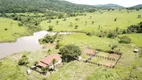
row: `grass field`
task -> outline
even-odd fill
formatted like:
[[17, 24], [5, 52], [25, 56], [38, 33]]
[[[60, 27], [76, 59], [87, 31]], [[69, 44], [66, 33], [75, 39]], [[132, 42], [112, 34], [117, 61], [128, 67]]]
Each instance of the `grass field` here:
[[81, 48], [86, 47], [90, 47], [95, 49], [110, 50], [110, 49], [109, 45], [112, 44], [117, 44], [118, 42], [118, 41], [114, 39], [104, 38], [103, 39], [96, 36], [90, 36], [92, 37], [85, 35], [87, 34], [79, 33], [77, 34], [75, 34], [64, 36], [62, 41], [61, 39], [61, 44], [64, 45], [71, 44], [75, 44], [81, 47]]
[[[120, 48], [121, 52], [123, 52], [123, 56], [122, 57], [114, 69], [110, 69], [103, 67], [98, 67], [98, 66], [87, 63], [86, 63], [75, 61], [69, 63], [65, 63], [63, 67], [62, 67], [58, 70], [50, 75], [46, 76], [44, 76], [36, 72], [32, 71], [32, 75], [27, 75], [25, 70], [29, 69], [23, 66], [18, 66], [17, 63], [20, 58], [24, 53], [12, 55], [8, 57], [1, 60], [0, 61], [1, 62], [0, 67], [0, 73], [4, 73], [2, 74], [0, 74], [0, 78], [4, 80], [10, 79], [21, 80], [27, 80], [25, 79], [34, 80], [41, 80], [45, 78], [48, 80], [113, 80], [117, 79], [119, 80], [128, 79], [129, 77], [130, 72], [132, 68], [133, 62], [136, 61], [135, 56], [135, 55], [133, 52], [134, 46], [131, 46], [131, 44], [117, 44], [119, 45], [118, 48]], [[82, 34], [76, 34], [68, 35], [64, 36], [62, 41], [60, 42], [64, 45], [68, 44], [73, 43], [80, 46], [84, 46], [84, 44], [81, 44], [83, 43], [87, 41], [89, 45], [93, 44], [97, 43], [96, 46], [92, 47], [95, 48], [99, 48], [109, 50], [108, 44], [110, 44], [114, 41], [115, 43], [115, 39], [101, 39], [98, 37], [94, 36], [90, 37], [86, 35], [81, 33]], [[29, 66], [33, 65], [34, 62], [41, 59], [42, 58], [47, 55], [49, 55], [47, 52], [47, 50], [43, 51], [39, 51], [34, 53], [26, 53], [27, 57], [29, 58], [29, 62], [30, 62]], [[142, 60], [140, 59], [139, 61], [135, 63], [135, 64], [139, 66], [139, 68], [134, 69], [133, 74], [134, 80], [141, 80], [141, 64]], [[53, 53], [57, 53], [57, 51], [53, 48], [50, 50], [52, 51], [51, 54]], [[104, 64], [109, 62], [102, 61], [104, 62]], [[11, 71], [6, 73], [5, 73], [6, 71]], [[102, 42], [106, 41], [107, 42], [103, 43]], [[13, 76], [10, 78], [8, 77]], [[99, 43], [96, 42], [101, 42]], [[83, 42], [81, 43], [79, 42]], [[99, 46], [100, 44], [100, 48]], [[101, 48], [102, 47], [104, 48]], [[137, 79], [134, 79], [135, 78]]]
[[27, 35], [27, 31], [28, 31], [26, 27], [22, 26], [19, 26], [18, 23], [20, 23], [11, 19], [5, 18], [0, 18], [0, 42], [9, 42], [17, 40], [15, 39], [23, 35]]
[[142, 45], [142, 34], [125, 34], [120, 36], [127, 36], [133, 41], [131, 42], [137, 45], [140, 46]]
[[[63, 19], [59, 19], [51, 20], [51, 24], [50, 22], [49, 24], [47, 20], [42, 22], [41, 23], [40, 25], [43, 29], [48, 30], [48, 26], [52, 26], [54, 27], [54, 31], [81, 31], [90, 32], [94, 31], [97, 32], [101, 30], [109, 30], [116, 29], [117, 26], [120, 29], [125, 29], [129, 26], [131, 25], [138, 24], [141, 20], [142, 22], [142, 19], [139, 19], [136, 17], [142, 13], [142, 10], [138, 11], [133, 11], [128, 13], [127, 10], [124, 10], [120, 11], [116, 10], [114, 11], [109, 11], [111, 12], [105, 11], [101, 11], [99, 12], [99, 11], [92, 13], [85, 13], [88, 15], [84, 16], [81, 16], [69, 18], [66, 19], [66, 21], [63, 21]], [[74, 29], [76, 25], [78, 25], [78, 29]], [[113, 21], [115, 20], [116, 17], [117, 19], [117, 21]], [[92, 21], [94, 21], [94, 24], [92, 24]], [[103, 12], [102, 15], [100, 12]], [[76, 18], [78, 18], [77, 22], [76, 19]], [[58, 25], [57, 23], [58, 20]], [[100, 29], [99, 27], [100, 25]]]
[[[45, 48], [49, 48], [42, 51], [39, 51], [31, 53], [25, 53], [25, 52], [12, 55], [9, 56], [0, 60], [0, 79], [5, 80], [43, 80], [45, 77], [45, 80], [128, 80], [131, 70], [133, 70], [132, 75], [132, 80], [141, 80], [142, 78], [141, 73], [142, 75], [142, 59], [137, 57], [136, 56], [133, 51], [137, 46], [138, 45], [142, 45], [142, 34], [131, 34], [119, 35], [122, 36], [127, 36], [131, 38], [132, 39], [132, 43], [128, 44], [121, 44], [117, 42], [120, 41], [116, 38], [114, 39], [106, 38], [102, 38], [95, 36], [87, 36], [86, 34], [82, 33], [75, 33], [77, 34], [64, 35], [60, 41], [60, 42], [62, 46], [61, 47], [68, 44], [74, 44], [78, 46], [82, 49], [83, 51], [84, 47], [89, 47], [93, 49], [100, 49], [104, 51], [107, 51], [112, 49], [108, 46], [115, 43], [118, 47], [113, 50], [119, 50], [123, 53], [122, 57], [119, 61], [115, 68], [111, 69], [104, 67], [99, 67], [95, 65], [90, 64], [77, 61], [66, 63], [61, 68], [49, 75], [45, 76], [33, 71], [31, 75], [27, 75], [26, 73], [27, 67], [17, 65], [19, 60], [23, 54], [27, 55], [28, 58], [30, 63], [27, 65], [32, 66], [34, 62], [39, 60], [49, 54], [47, 50], [51, 47], [49, 44], [45, 45]], [[93, 31], [96, 32], [100, 32], [100, 30], [105, 30], [116, 29], [114, 28], [118, 27], [121, 29], [125, 29], [130, 25], [139, 23], [142, 19], [137, 19], [137, 16], [142, 13], [142, 10], [138, 11], [133, 11], [129, 13], [128, 14], [126, 10], [121, 10], [123, 11], [104, 11], [102, 15], [100, 12], [89, 13], [88, 12], [86, 16], [81, 16], [69, 18], [68, 17], [66, 21], [63, 21], [63, 19], [56, 19], [51, 21], [51, 23], [47, 23], [47, 20], [42, 22], [41, 22], [40, 26], [41, 26], [43, 30], [48, 30], [48, 26], [54, 26], [53, 31], [82, 31], [89, 32]], [[18, 26], [18, 22], [10, 19], [4, 18], [0, 18], [0, 42], [10, 41], [14, 41], [18, 37], [27, 33], [27, 28], [22, 26]], [[104, 64], [108, 63], [110, 63], [102, 59], [93, 58], [92, 61], [95, 62], [103, 62]], [[117, 58], [117, 56], [115, 55], [111, 55], [102, 52], [102, 54], [98, 54], [98, 55], [103, 56], [108, 56], [113, 58]], [[53, 48], [56, 46], [52, 46], [50, 55], [51, 54], [55, 54], [59, 51]], [[85, 60], [89, 57], [83, 54], [81, 55]], [[74, 29], [76, 25], [78, 25], [78, 29]], [[20, 14], [26, 15], [24, 13], [20, 13], [17, 15], [22, 15]], [[76, 18], [80, 19], [76, 22], [75, 20]], [[31, 17], [35, 14], [30, 14]], [[115, 18], [117, 18], [117, 21], [114, 21]], [[58, 20], [59, 22], [60, 23], [56, 24]], [[94, 24], [92, 24], [92, 21], [94, 21]], [[72, 24], [72, 27], [68, 25]], [[132, 68], [136, 66], [136, 68]]]

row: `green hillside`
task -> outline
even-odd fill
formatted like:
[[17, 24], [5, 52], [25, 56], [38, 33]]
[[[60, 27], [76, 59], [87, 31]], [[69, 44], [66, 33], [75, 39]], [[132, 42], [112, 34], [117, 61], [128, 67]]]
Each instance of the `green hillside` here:
[[41, 12], [43, 12], [48, 9], [48, 10], [61, 11], [84, 11], [86, 9], [93, 8], [93, 6], [83, 5], [79, 5], [71, 3], [66, 1], [60, 0], [0, 0], [0, 12], [38, 12], [36, 11]]

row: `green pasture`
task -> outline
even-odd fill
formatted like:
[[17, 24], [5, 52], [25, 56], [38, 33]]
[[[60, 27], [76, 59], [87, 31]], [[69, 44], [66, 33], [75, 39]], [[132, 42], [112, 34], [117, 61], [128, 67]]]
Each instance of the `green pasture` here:
[[26, 27], [22, 26], [19, 26], [18, 23], [20, 23], [11, 19], [5, 18], [0, 18], [0, 42], [4, 42], [15, 41], [16, 39], [17, 38], [24, 35], [27, 35], [27, 31], [28, 31]]
[[[65, 19], [59, 19], [51, 20], [51, 23], [48, 23], [48, 20], [46, 20], [42, 22], [41, 22], [40, 26], [43, 28], [41, 29], [48, 30], [49, 25], [50, 26], [53, 26], [53, 30], [56, 31], [79, 31], [90, 32], [94, 31], [95, 32], [99, 32], [101, 30], [112, 30], [117, 28], [118, 27], [120, 29], [125, 29], [129, 26], [132, 25], [137, 24], [142, 21], [142, 18], [140, 19], [137, 18], [139, 14], [140, 16], [142, 12], [142, 10], [138, 11], [129, 11], [129, 12], [128, 14], [127, 10], [124, 10], [120, 11], [116, 10], [114, 11], [99, 11], [92, 13], [86, 13], [86, 16], [80, 16], [76, 17], [66, 18], [66, 21], [63, 20]], [[76, 24], [78, 27], [78, 29], [75, 29]], [[94, 22], [92, 25], [92, 21]], [[118, 19], [115, 21], [113, 20]]]
[[111, 44], [117, 44], [118, 42], [118, 41], [114, 39], [104, 38], [103, 39], [99, 37], [95, 36], [87, 36], [86, 34], [80, 33], [76, 33], [78, 34], [73, 34], [64, 36], [62, 40], [61, 39], [61, 43], [62, 45], [73, 44], [80, 46], [81, 48], [86, 47], [90, 47], [96, 49], [109, 50], [112, 49], [108, 46]]
[[131, 40], [132, 43], [138, 45], [138, 46], [142, 46], [142, 34], [138, 34], [134, 33], [136, 34], [125, 34], [120, 36], [128, 36]]

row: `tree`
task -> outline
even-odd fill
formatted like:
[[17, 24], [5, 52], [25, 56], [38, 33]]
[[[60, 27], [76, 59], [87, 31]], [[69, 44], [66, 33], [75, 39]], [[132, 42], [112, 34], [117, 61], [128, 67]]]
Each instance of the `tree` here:
[[54, 59], [52, 60], [53, 68], [55, 71], [55, 67], [56, 59]]
[[107, 37], [110, 38], [114, 38], [118, 36], [117, 32], [111, 31], [109, 31]]
[[79, 19], [80, 18], [75, 18], [75, 21], [78, 21]]
[[48, 32], [49, 31], [53, 31], [53, 26], [49, 26]]
[[138, 17], [140, 20], [141, 16], [142, 15], [138, 15], [137, 19]]
[[27, 56], [25, 55], [24, 54], [18, 62], [18, 65], [27, 65], [29, 63], [28, 60]]
[[114, 21], [117, 21], [117, 18], [115, 18]]
[[110, 49], [113, 50], [118, 47], [117, 45], [113, 44], [108, 46], [112, 48]]
[[60, 14], [58, 17], [58, 19], [64, 18], [64, 15]]
[[56, 47], [56, 49], [59, 49], [61, 45], [59, 44], [61, 43], [57, 42]]
[[124, 43], [128, 44], [131, 43], [131, 39], [128, 37], [127, 36], [124, 36], [119, 38], [120, 39], [119, 43]]
[[72, 27], [73, 27], [73, 23], [71, 21], [69, 26]]
[[94, 35], [90, 32], [87, 32], [86, 35], [90, 36]]
[[41, 40], [43, 44], [46, 43], [53, 43], [54, 41], [53, 37], [49, 35], [47, 35]]
[[94, 21], [92, 21], [92, 24], [94, 24]]
[[45, 78], [41, 79], [44, 80], [48, 80]]
[[48, 49], [47, 53], [50, 54], [51, 53], [51, 49]]
[[5, 32], [6, 31], [9, 29], [5, 28]]
[[56, 25], [58, 25], [59, 21], [56, 21]]
[[74, 29], [78, 29], [78, 24], [77, 26], [76, 24]]
[[38, 61], [35, 61], [34, 64], [36, 67], [38, 63]]
[[80, 56], [81, 55], [81, 51], [79, 47], [72, 44], [70, 44], [65, 46], [59, 50], [59, 54], [61, 54], [62, 55], [63, 61], [69, 62], [70, 61], [77, 59], [79, 55]]
[[87, 21], [85, 21], [85, 25], [87, 25]]

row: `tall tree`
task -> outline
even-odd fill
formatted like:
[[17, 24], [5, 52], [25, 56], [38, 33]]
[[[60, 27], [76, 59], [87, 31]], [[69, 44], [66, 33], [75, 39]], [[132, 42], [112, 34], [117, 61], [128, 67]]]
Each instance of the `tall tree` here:
[[80, 56], [81, 55], [81, 51], [79, 47], [75, 45], [71, 44], [67, 45], [60, 49], [59, 55], [60, 54], [61, 54], [63, 59], [63, 61], [69, 62], [70, 61], [77, 59], [79, 55]]

